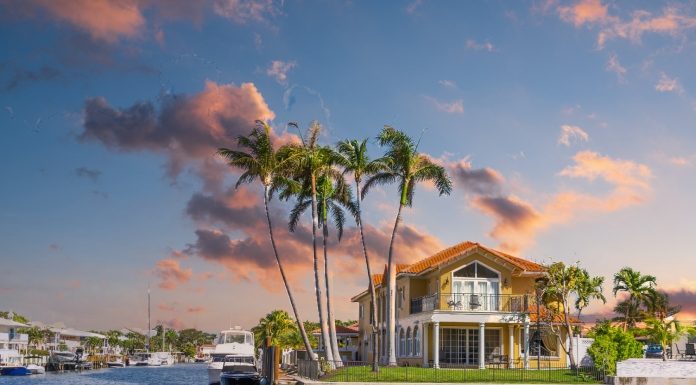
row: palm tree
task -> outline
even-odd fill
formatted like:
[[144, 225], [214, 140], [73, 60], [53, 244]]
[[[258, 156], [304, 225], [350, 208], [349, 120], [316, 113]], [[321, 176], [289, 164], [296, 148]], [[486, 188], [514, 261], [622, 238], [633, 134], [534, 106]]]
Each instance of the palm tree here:
[[[338, 363], [340, 356], [336, 333], [336, 322], [334, 316], [329, 276], [328, 239], [329, 235], [328, 226], [330, 213], [335, 226], [338, 232], [338, 240], [341, 241], [345, 220], [344, 208], [354, 213], [355, 209], [352, 202], [352, 194], [342, 175], [332, 168], [326, 168], [317, 181], [317, 197], [318, 223], [322, 229], [322, 233], [326, 295], [330, 341], [325, 342], [326, 349], [331, 349], [333, 356]], [[311, 204], [311, 193], [306, 187], [298, 196], [297, 202], [290, 214], [289, 229], [294, 232], [301, 215]]]
[[265, 122], [257, 121], [257, 125], [249, 136], [240, 136], [237, 143], [240, 147], [248, 150], [248, 152], [233, 150], [225, 148], [220, 148], [217, 153], [226, 159], [229, 165], [244, 170], [237, 182], [235, 188], [244, 183], [250, 183], [256, 180], [260, 181], [264, 190], [264, 205], [268, 226], [270, 239], [276, 261], [291, 304], [292, 310], [310, 360], [314, 360], [314, 354], [301, 319], [276, 246], [268, 204], [271, 189], [284, 184], [286, 170], [292, 159], [283, 157], [280, 151], [276, 151], [271, 141], [270, 132], [270, 126]]
[[646, 328], [641, 333], [647, 336], [651, 342], [662, 345], [662, 357], [663, 361], [667, 361], [667, 347], [672, 345], [677, 340], [685, 334], [696, 335], [696, 330], [691, 327], [682, 325], [679, 321], [670, 316], [666, 318], [661, 318], [651, 317], [645, 320]]
[[[303, 186], [309, 186], [311, 201], [313, 254], [313, 265], [315, 281], [315, 292], [322, 339], [324, 341], [330, 341], [327, 320], [324, 316], [317, 251], [317, 229], [318, 225], [317, 192], [317, 179], [321, 172], [330, 166], [333, 157], [333, 151], [328, 147], [318, 145], [318, 139], [322, 126], [316, 121], [310, 124], [307, 140], [300, 134], [302, 141], [300, 145], [289, 145], [285, 147], [284, 156], [292, 160], [292, 168], [296, 177], [302, 181]], [[334, 361], [332, 349], [325, 349], [326, 359], [330, 362]], [[297, 123], [288, 123], [293, 127], [298, 128]]]
[[377, 310], [376, 293], [372, 276], [372, 272], [364, 235], [361, 213], [361, 184], [363, 176], [371, 176], [380, 171], [386, 170], [387, 166], [384, 159], [381, 158], [376, 160], [370, 161], [367, 151], [367, 138], [361, 141], [355, 140], [345, 140], [338, 143], [337, 148], [337, 163], [344, 168], [344, 173], [353, 173], [356, 191], [355, 212], [355, 220], [360, 232], [362, 248], [365, 260], [369, 291], [371, 299], [372, 337], [372, 345], [373, 355], [372, 370], [376, 372], [379, 370], [378, 361], [379, 359], [378, 354], [379, 350], [378, 339]]
[[575, 286], [575, 293], [577, 297], [575, 302], [575, 306], [578, 311], [578, 320], [583, 309], [588, 306], [592, 299], [598, 299], [606, 304], [606, 299], [603, 293], [602, 286], [605, 277], [598, 276], [594, 277], [590, 277], [587, 271], [583, 269], [581, 273], [581, 279], [578, 280]]
[[416, 184], [420, 182], [433, 182], [440, 195], [449, 195], [452, 189], [452, 182], [443, 166], [436, 164], [426, 155], [418, 152], [418, 143], [414, 142], [408, 135], [389, 126], [385, 126], [377, 138], [380, 146], [387, 146], [385, 157], [388, 161], [388, 169], [373, 175], [366, 183], [361, 193], [363, 197], [373, 186], [398, 183], [399, 204], [390, 242], [387, 267], [387, 280], [388, 284], [387, 297], [388, 311], [387, 324], [388, 362], [390, 366], [396, 366], [395, 345], [395, 304], [396, 274], [393, 261], [393, 247], [401, 217], [403, 207], [411, 207]]
[[[643, 275], [639, 272], [629, 267], [624, 267], [614, 275], [613, 282], [613, 293], [615, 297], [618, 292], [626, 292], [629, 296], [629, 300], [635, 309], [639, 308], [641, 303], [645, 303], [654, 290], [654, 286], [656, 283], [656, 278], [651, 275]], [[634, 324], [635, 320], [631, 320], [629, 313], [631, 306], [625, 306], [624, 330], [625, 332], [630, 324]]]
[[259, 347], [264, 345], [264, 341], [268, 338], [270, 338], [271, 345], [275, 346], [284, 347], [288, 337], [291, 334], [297, 329], [296, 324], [285, 310], [273, 310], [264, 317], [260, 319], [258, 324], [251, 329], [254, 334], [256, 346]]

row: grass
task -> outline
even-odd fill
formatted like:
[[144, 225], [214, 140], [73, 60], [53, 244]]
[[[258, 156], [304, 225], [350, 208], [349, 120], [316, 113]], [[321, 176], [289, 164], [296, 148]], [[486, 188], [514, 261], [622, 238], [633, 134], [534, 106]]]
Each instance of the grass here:
[[471, 382], [494, 383], [599, 383], [603, 381], [595, 379], [592, 373], [575, 372], [569, 369], [526, 370], [522, 369], [441, 369], [410, 367], [381, 367], [379, 373], [372, 373], [370, 366], [351, 366], [337, 369], [322, 377], [321, 381], [344, 382], [417, 382], [452, 383]]

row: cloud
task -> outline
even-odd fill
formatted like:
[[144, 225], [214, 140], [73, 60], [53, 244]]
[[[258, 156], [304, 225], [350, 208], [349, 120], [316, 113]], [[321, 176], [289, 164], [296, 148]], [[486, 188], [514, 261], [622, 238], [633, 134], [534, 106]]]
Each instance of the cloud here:
[[681, 313], [685, 314], [693, 318], [696, 318], [696, 289], [692, 288], [680, 288], [682, 289], [660, 290], [664, 293], [669, 294], [669, 301], [671, 305], [677, 305], [681, 307]]
[[607, 6], [602, 4], [600, 0], [581, 0], [570, 6], [559, 6], [558, 11], [561, 19], [567, 22], [572, 23], [577, 27], [581, 26], [586, 23], [606, 21], [608, 15]]
[[155, 267], [154, 273], [160, 280], [159, 287], [165, 290], [174, 290], [181, 284], [187, 283], [190, 279], [192, 275], [192, 269], [181, 268], [179, 261], [175, 259], [163, 259], [158, 261]]
[[439, 80], [438, 83], [439, 84], [444, 87], [447, 88], [458, 88], [457, 84], [454, 81], [450, 80]]
[[162, 304], [158, 304], [157, 307], [159, 310], [167, 312], [171, 312], [175, 311], [176, 307], [176, 304], [174, 303], [160, 303]]
[[37, 70], [20, 69], [16, 69], [10, 79], [6, 83], [3, 88], [6, 91], [11, 91], [16, 89], [21, 85], [36, 82], [56, 79], [62, 77], [62, 72], [55, 68], [48, 66], [43, 66]]
[[[83, 142], [97, 142], [112, 150], [124, 152], [147, 151], [163, 154], [167, 157], [167, 173], [175, 179], [186, 165], [193, 165], [210, 187], [222, 181], [225, 166], [214, 159], [214, 152], [219, 147], [236, 147], [236, 137], [250, 132], [255, 120], [272, 120], [275, 115], [253, 83], [243, 83], [239, 86], [232, 84], [220, 85], [208, 80], [203, 91], [193, 95], [169, 95], [163, 98], [158, 109], [152, 102], [138, 102], [127, 108], [114, 108], [103, 98], [99, 97], [88, 99], [85, 104], [84, 130], [78, 137]], [[283, 139], [273, 133], [276, 138]]]
[[240, 24], [244, 24], [250, 21], [255, 22], [260, 22], [267, 21], [267, 18], [280, 14], [280, 10], [274, 0], [215, 0], [213, 4], [214, 13]]
[[97, 182], [102, 173], [100, 170], [94, 169], [90, 169], [86, 167], [80, 167], [76, 169], [75, 170], [75, 174], [79, 177], [86, 178], [92, 181], [93, 182]]
[[681, 93], [683, 89], [676, 78], [671, 78], [663, 72], [660, 74], [660, 78], [658, 82], [655, 86], [655, 89], [659, 92], [674, 92]]
[[612, 72], [616, 74], [619, 81], [624, 82], [624, 77], [627, 71], [620, 63], [618, 57], [615, 53], [612, 53], [609, 58], [606, 67], [605, 67], [607, 71]]
[[694, 162], [695, 159], [696, 161], [696, 154], [689, 156], [677, 156], [669, 157], [666, 161], [673, 165], [679, 167], [685, 167], [692, 166]]
[[286, 62], [278, 60], [274, 60], [266, 71], [267, 75], [274, 78], [279, 84], [287, 84], [287, 75], [289, 71], [296, 67], [296, 62], [292, 61]]
[[410, 3], [409, 3], [405, 9], [408, 14], [415, 14], [418, 8], [422, 5], [423, 1], [424, 0], [415, 0]]
[[471, 50], [492, 52], [496, 51], [496, 49], [493, 45], [493, 44], [486, 40], [486, 41], [479, 43], [476, 40], [472, 39], [468, 39], [466, 42], [466, 48]]
[[463, 113], [464, 111], [463, 100], [459, 99], [451, 102], [446, 102], [440, 101], [435, 98], [426, 95], [426, 99], [433, 103], [434, 106], [439, 110], [444, 112], [453, 114], [454, 113]]
[[558, 139], [558, 144], [562, 144], [568, 147], [570, 146], [572, 141], [582, 141], [587, 142], [589, 139], [589, 135], [581, 128], [577, 126], [569, 125], [561, 125], [561, 133]]
[[45, 13], [54, 19], [71, 25], [87, 33], [94, 39], [109, 43], [113, 43], [122, 38], [133, 38], [140, 34], [146, 22], [137, 0], [105, 1], [82, 0], [64, 1], [40, 0], [28, 0], [20, 3], [15, 3], [16, 11], [23, 14], [32, 16]]
[[48, 246], [48, 249], [53, 252], [59, 252], [63, 249], [62, 248], [59, 244], [53, 243]]
[[[590, 151], [583, 151], [575, 154], [573, 158], [574, 163], [562, 169], [558, 175], [567, 178], [584, 180], [590, 182], [601, 180], [610, 187], [604, 194], [592, 194], [579, 191], [565, 189], [541, 199], [535, 204], [505, 190], [504, 178], [497, 171], [489, 169], [473, 169], [466, 163], [450, 163], [448, 166], [457, 179], [457, 187], [465, 191], [471, 207], [493, 218], [495, 223], [489, 235], [499, 241], [501, 248], [513, 252], [517, 252], [533, 244], [537, 234], [553, 225], [562, 224], [590, 216], [612, 212], [643, 203], [649, 198], [652, 189], [650, 182], [653, 173], [647, 166], [636, 162], [612, 158]], [[466, 175], [484, 175], [474, 181], [483, 181], [477, 184], [469, 182], [467, 187]]]
[[199, 314], [205, 312], [206, 309], [204, 307], [198, 306], [193, 306], [195, 307], [190, 307], [186, 309], [186, 312], [192, 314]]

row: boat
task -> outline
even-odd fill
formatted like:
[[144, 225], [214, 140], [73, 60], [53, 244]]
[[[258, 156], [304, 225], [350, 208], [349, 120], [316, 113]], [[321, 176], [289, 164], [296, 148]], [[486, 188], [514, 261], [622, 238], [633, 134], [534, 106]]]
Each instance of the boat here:
[[257, 368], [252, 362], [248, 362], [244, 357], [232, 356], [231, 355], [226, 357], [226, 359], [223, 363], [223, 367], [220, 376], [220, 385], [268, 385], [268, 380], [259, 373]]
[[31, 371], [21, 364], [21, 357], [16, 350], [8, 349], [0, 349], [0, 375], [5, 376], [19, 376], [30, 375]]
[[160, 361], [154, 357], [152, 353], [144, 351], [136, 352], [129, 357], [129, 362], [131, 366], [161, 366]]
[[209, 385], [221, 383], [221, 374], [226, 363], [242, 365], [246, 367], [250, 367], [257, 368], [256, 364], [254, 342], [254, 337], [253, 333], [243, 330], [239, 327], [221, 331], [216, 340], [216, 344], [214, 349], [210, 355], [212, 359], [208, 366]]
[[49, 355], [47, 367], [51, 370], [73, 370], [77, 368], [78, 364], [78, 358], [76, 354], [72, 352], [66, 351], [52, 351]]
[[112, 360], [107, 362], [107, 367], [112, 368], [122, 368], [126, 366], [125, 362], [122, 359], [118, 358], [119, 359]]
[[39, 365], [30, 364], [25, 367], [32, 373], [30, 374], [45, 374], [45, 369], [44, 367]]

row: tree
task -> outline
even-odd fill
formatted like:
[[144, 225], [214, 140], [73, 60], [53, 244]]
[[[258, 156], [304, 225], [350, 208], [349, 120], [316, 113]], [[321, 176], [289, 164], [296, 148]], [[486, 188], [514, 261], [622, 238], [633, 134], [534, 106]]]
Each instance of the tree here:
[[102, 345], [103, 347], [103, 339], [95, 336], [87, 337], [87, 338], [85, 342], [85, 345], [88, 350], [89, 351], [93, 353], [98, 350]]
[[611, 326], [610, 322], [606, 321], [594, 327], [587, 335], [595, 340], [588, 349], [588, 354], [592, 359], [596, 367], [604, 370], [609, 374], [614, 374], [616, 369], [616, 362], [632, 358], [641, 358], [643, 355], [642, 344], [636, 340], [634, 334], [629, 331], [625, 331], [621, 328]]
[[418, 152], [418, 143], [414, 142], [408, 135], [389, 126], [385, 126], [377, 138], [380, 146], [388, 148], [384, 157], [388, 169], [377, 172], [367, 180], [361, 193], [363, 198], [372, 187], [379, 185], [398, 184], [399, 204], [390, 242], [388, 254], [387, 269], [387, 302], [388, 306], [387, 331], [388, 363], [392, 366], [396, 365], [395, 344], [396, 309], [395, 303], [396, 279], [393, 254], [394, 243], [401, 218], [403, 208], [412, 206], [416, 184], [423, 182], [432, 182], [440, 195], [449, 195], [452, 189], [452, 182], [443, 166], [435, 163], [426, 155]]
[[39, 327], [35, 326], [30, 326], [32, 327], [27, 327], [19, 328], [17, 331], [22, 334], [28, 334], [28, 345], [38, 350], [40, 344], [44, 343], [44, 333]]
[[265, 340], [270, 337], [271, 346], [272, 345], [282, 348], [289, 347], [286, 345], [288, 336], [296, 329], [295, 323], [286, 311], [282, 310], [274, 310], [266, 315], [265, 317], [260, 319], [258, 324], [251, 329], [254, 334], [256, 347], [264, 346]]
[[656, 279], [653, 275], [643, 275], [639, 272], [629, 267], [624, 267], [613, 276], [613, 293], [615, 297], [618, 292], [626, 292], [629, 296], [629, 305], [623, 306], [624, 314], [624, 331], [630, 326], [635, 326], [636, 319], [630, 317], [631, 309], [639, 309], [641, 304], [645, 302], [653, 292]]
[[[321, 131], [321, 125], [315, 121], [310, 126], [306, 140], [301, 134], [302, 143], [298, 145], [288, 145], [283, 153], [286, 158], [291, 160], [295, 178], [299, 179], [302, 186], [308, 186], [311, 200], [313, 264], [315, 283], [315, 291], [322, 341], [331, 341], [329, 334], [329, 325], [324, 314], [318, 263], [317, 246], [318, 209], [317, 204], [317, 179], [326, 168], [330, 167], [334, 158], [332, 149], [318, 144], [318, 138]], [[325, 349], [327, 361], [334, 362], [332, 349]], [[298, 127], [296, 123], [290, 123], [291, 126]]]
[[[333, 308], [329, 274], [328, 239], [329, 235], [328, 228], [330, 213], [340, 241], [342, 237], [345, 220], [344, 208], [355, 213], [355, 208], [352, 201], [352, 195], [342, 175], [331, 168], [325, 168], [324, 173], [320, 175], [317, 181], [317, 199], [318, 223], [322, 230], [322, 235], [326, 294], [330, 341], [324, 341], [327, 349], [331, 349], [333, 357], [338, 361], [340, 354], [338, 346]], [[301, 215], [311, 204], [310, 192], [305, 187], [298, 196], [297, 203], [291, 211], [289, 225], [290, 231], [294, 231]]]
[[240, 151], [224, 148], [218, 149], [218, 154], [225, 158], [230, 166], [244, 170], [234, 188], [238, 188], [241, 184], [259, 181], [263, 185], [264, 197], [264, 205], [271, 243], [274, 254], [294, 315], [310, 360], [314, 360], [314, 354], [302, 322], [278, 252], [273, 234], [273, 229], [268, 205], [271, 189], [276, 188], [285, 182], [287, 172], [291, 159], [285, 158], [274, 149], [270, 134], [271, 128], [267, 123], [257, 120], [257, 125], [249, 136], [239, 136], [238, 145], [249, 152]]
[[[537, 281], [537, 289], [540, 290], [542, 303], [536, 306], [544, 306], [544, 311], [540, 312], [551, 329], [558, 337], [561, 347], [570, 359], [571, 368], [576, 368], [572, 339], [573, 334], [571, 308], [571, 303], [573, 296], [577, 297], [573, 307], [578, 311], [575, 317], [579, 323], [579, 316], [582, 310], [589, 305], [591, 299], [596, 298], [606, 302], [602, 292], [603, 277], [591, 277], [585, 269], [580, 268], [577, 264], [571, 265], [566, 265], [562, 262], [556, 262], [546, 267], [547, 275]], [[566, 335], [570, 343], [566, 342]]]
[[367, 151], [367, 139], [360, 141], [354, 140], [347, 140], [339, 142], [337, 146], [337, 163], [343, 167], [345, 173], [352, 173], [356, 188], [355, 213], [354, 217], [360, 233], [363, 254], [365, 259], [366, 270], [371, 303], [372, 335], [372, 345], [373, 355], [372, 370], [376, 372], [379, 370], [378, 362], [379, 356], [378, 334], [379, 332], [377, 316], [376, 293], [372, 276], [372, 271], [365, 240], [362, 220], [361, 205], [362, 196], [361, 191], [361, 185], [363, 177], [370, 177], [381, 171], [385, 171], [387, 167], [385, 160], [381, 158], [376, 160], [370, 161]]
[[651, 342], [658, 344], [662, 347], [662, 357], [663, 361], [667, 361], [667, 347], [672, 345], [677, 340], [685, 334], [696, 334], [696, 330], [690, 327], [682, 325], [679, 321], [672, 316], [669, 317], [660, 319], [660, 318], [651, 317], [645, 320], [646, 328], [641, 331], [642, 334], [648, 337]]

